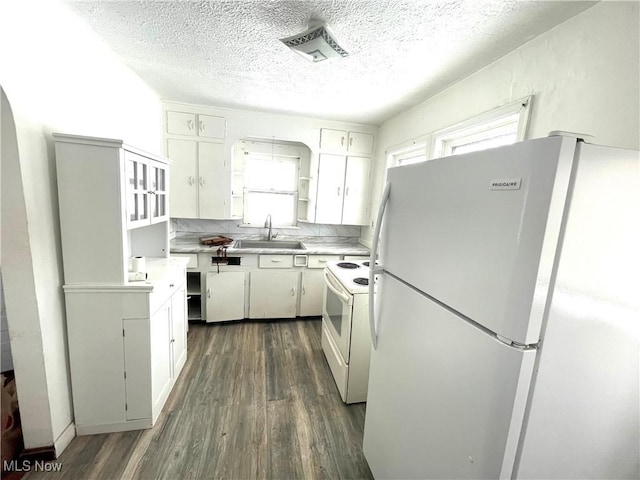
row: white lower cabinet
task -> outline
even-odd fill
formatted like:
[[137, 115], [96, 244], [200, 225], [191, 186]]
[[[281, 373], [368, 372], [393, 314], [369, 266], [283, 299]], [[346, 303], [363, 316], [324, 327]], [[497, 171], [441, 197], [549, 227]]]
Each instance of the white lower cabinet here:
[[301, 276], [300, 301], [299, 316], [322, 316], [322, 308], [324, 281], [323, 269], [310, 269], [302, 271]]
[[340, 256], [336, 255], [308, 255], [307, 269], [302, 270], [301, 275], [300, 300], [299, 309], [299, 316], [321, 316], [323, 308], [324, 277], [323, 272], [327, 262], [340, 260]]
[[187, 356], [187, 332], [188, 328], [187, 319], [186, 286], [178, 288], [176, 292], [171, 298], [171, 324], [172, 328], [171, 347], [171, 355], [172, 377], [176, 378], [186, 362]]
[[309, 317], [322, 315], [324, 283], [323, 269], [328, 261], [338, 261], [341, 255], [313, 255], [267, 254], [243, 256], [240, 264], [207, 266], [211, 263], [208, 254], [202, 254], [199, 262], [203, 270], [195, 274], [202, 273], [205, 284], [202, 290], [204, 306], [203, 317], [210, 323], [245, 319]]
[[150, 428], [157, 419], [186, 360], [186, 329], [185, 262], [160, 259], [161, 266], [152, 266], [156, 279], [146, 283], [123, 285], [65, 285], [68, 339], [76, 434], [81, 435]]
[[136, 420], [142, 420], [148, 416], [148, 403], [144, 400], [151, 397], [151, 383], [146, 366], [151, 355], [149, 332], [149, 319], [123, 319], [124, 361], [126, 402], [125, 408], [127, 421]]
[[206, 320], [208, 323], [243, 319], [245, 315], [245, 272], [208, 272], [206, 275]]
[[277, 271], [267, 269], [250, 272], [249, 318], [255, 319], [266, 318], [294, 318], [297, 314], [299, 276], [299, 271]]
[[171, 338], [172, 331], [171, 318], [171, 301], [169, 300], [157, 311], [151, 316], [150, 325], [151, 351], [151, 380], [152, 417], [157, 416], [170, 392], [172, 379]]

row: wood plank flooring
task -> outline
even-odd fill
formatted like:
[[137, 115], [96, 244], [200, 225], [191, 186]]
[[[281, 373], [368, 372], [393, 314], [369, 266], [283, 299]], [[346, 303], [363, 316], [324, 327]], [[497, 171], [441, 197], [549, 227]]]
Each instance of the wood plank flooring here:
[[76, 437], [58, 460], [62, 465], [60, 472], [30, 472], [28, 480], [85, 479], [366, 479], [373, 478], [361, 450], [365, 411], [364, 404], [346, 405], [342, 402], [321, 349], [321, 320], [250, 321], [227, 324], [191, 324], [188, 339], [188, 360], [154, 428], [148, 430]]

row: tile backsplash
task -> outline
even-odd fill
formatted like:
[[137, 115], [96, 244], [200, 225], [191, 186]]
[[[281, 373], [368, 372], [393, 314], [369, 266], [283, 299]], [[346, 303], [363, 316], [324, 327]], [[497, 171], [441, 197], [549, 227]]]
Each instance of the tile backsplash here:
[[[183, 232], [189, 232], [215, 234], [245, 234], [245, 235], [266, 233], [266, 229], [262, 227], [255, 227], [239, 226], [239, 220], [205, 220], [193, 219], [171, 218], [171, 227], [172, 233]], [[327, 236], [336, 237], [360, 237], [361, 231], [361, 226], [345, 225], [313, 224], [312, 223], [299, 223], [298, 228], [283, 228], [273, 227], [273, 231], [281, 235], [306, 237], [315, 236], [323, 237]]]

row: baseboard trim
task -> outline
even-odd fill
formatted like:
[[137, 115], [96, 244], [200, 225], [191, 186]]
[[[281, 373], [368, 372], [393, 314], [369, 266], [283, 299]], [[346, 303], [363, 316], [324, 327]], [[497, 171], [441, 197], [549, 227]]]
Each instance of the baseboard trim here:
[[58, 437], [54, 442], [55, 452], [58, 457], [76, 436], [76, 430], [75, 423], [71, 422]]
[[56, 454], [55, 448], [52, 444], [51, 446], [32, 448], [28, 449], [24, 449], [19, 455], [19, 460], [29, 460], [30, 462], [41, 461], [49, 461], [57, 459]]

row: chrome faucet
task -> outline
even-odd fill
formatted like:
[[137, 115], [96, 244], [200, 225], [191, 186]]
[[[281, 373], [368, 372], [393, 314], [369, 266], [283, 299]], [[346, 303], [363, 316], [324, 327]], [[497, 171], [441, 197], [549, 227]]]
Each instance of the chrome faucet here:
[[272, 231], [272, 221], [271, 214], [267, 214], [267, 216], [264, 227], [269, 229], [268, 230], [267, 237], [268, 242], [277, 237], [277, 233], [273, 234]]

